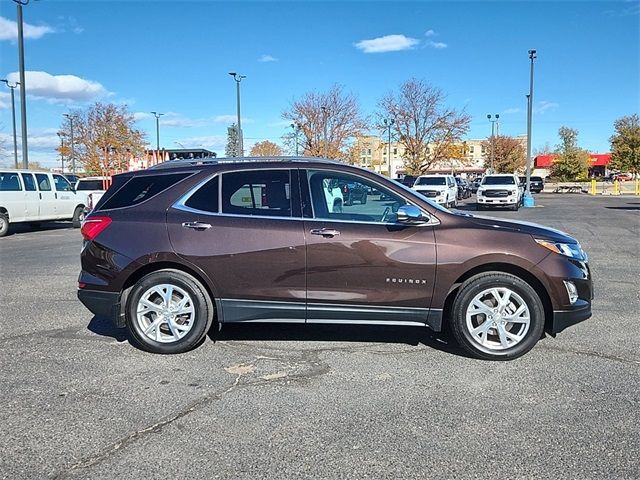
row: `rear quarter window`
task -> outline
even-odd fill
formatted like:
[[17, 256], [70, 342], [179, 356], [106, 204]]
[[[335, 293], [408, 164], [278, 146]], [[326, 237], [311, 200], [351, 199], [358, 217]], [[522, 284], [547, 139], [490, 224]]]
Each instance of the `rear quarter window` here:
[[0, 191], [20, 191], [22, 190], [19, 178], [18, 173], [14, 172], [0, 172]]
[[136, 205], [151, 198], [167, 189], [193, 173], [175, 173], [173, 174], [148, 175], [132, 177], [102, 203], [97, 205], [95, 209], [104, 210], [126, 207]]

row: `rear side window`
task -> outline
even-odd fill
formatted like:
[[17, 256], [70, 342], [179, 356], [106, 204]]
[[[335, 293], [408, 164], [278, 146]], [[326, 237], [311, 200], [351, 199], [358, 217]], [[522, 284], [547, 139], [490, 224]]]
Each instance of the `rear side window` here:
[[291, 217], [291, 186], [289, 170], [258, 170], [256, 171], [243, 171], [224, 174], [222, 180], [222, 209], [223, 213], [247, 215], [270, 216]]
[[214, 213], [218, 213], [218, 201], [219, 179], [217, 176], [210, 180], [200, 188], [185, 202], [185, 206], [198, 210]]
[[111, 196], [105, 201], [103, 205], [99, 205], [100, 210], [119, 208], [135, 205], [147, 200], [160, 193], [185, 178], [191, 175], [191, 173], [178, 173], [174, 174], [154, 175], [148, 175], [133, 177]]
[[36, 189], [35, 181], [32, 174], [22, 173], [21, 174], [25, 188], [26, 191], [35, 191]]
[[40, 191], [51, 191], [51, 184], [49, 180], [49, 177], [45, 174], [36, 174], [36, 176], [38, 187]]
[[79, 180], [77, 187], [77, 191], [88, 191], [101, 190], [105, 190], [105, 181], [100, 179], [96, 180]]
[[18, 175], [17, 173], [13, 172], [0, 172], [0, 191], [20, 191], [22, 190]]

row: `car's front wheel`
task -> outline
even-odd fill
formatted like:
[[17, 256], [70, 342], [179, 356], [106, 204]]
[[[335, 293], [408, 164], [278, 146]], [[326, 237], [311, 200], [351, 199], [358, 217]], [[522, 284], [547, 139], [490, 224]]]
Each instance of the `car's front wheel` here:
[[4, 213], [0, 213], [0, 237], [1, 237], [5, 236], [8, 232], [9, 228], [9, 219], [8, 215]]
[[466, 351], [475, 357], [491, 360], [509, 360], [517, 358], [531, 350], [541, 336], [544, 328], [544, 308], [536, 291], [526, 282], [515, 275], [499, 272], [488, 272], [473, 276], [463, 283], [453, 303], [451, 319], [451, 329], [457, 342]]
[[128, 296], [126, 308], [126, 325], [134, 343], [142, 349], [155, 353], [167, 354], [182, 353], [195, 347], [203, 340], [213, 321], [213, 305], [204, 286], [193, 277], [181, 271], [168, 269], [154, 272], [143, 277], [134, 285]]

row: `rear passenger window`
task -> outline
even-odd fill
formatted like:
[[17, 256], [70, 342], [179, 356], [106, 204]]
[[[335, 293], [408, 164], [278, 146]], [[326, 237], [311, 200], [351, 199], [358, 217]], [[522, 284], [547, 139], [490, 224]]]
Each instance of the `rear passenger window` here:
[[44, 174], [36, 174], [36, 176], [38, 187], [40, 191], [51, 191], [51, 186], [48, 175]]
[[177, 173], [175, 174], [153, 175], [146, 175], [134, 177], [129, 180], [102, 205], [98, 206], [100, 210], [119, 208], [135, 205], [147, 200], [160, 193], [185, 178], [191, 175], [191, 173]]
[[185, 202], [185, 206], [198, 210], [214, 213], [218, 213], [218, 195], [219, 179], [217, 176], [210, 180], [200, 188]]
[[291, 195], [290, 174], [289, 170], [258, 170], [256, 171], [243, 171], [224, 174], [222, 178], [222, 209], [223, 213], [247, 215], [272, 216], [291, 217]]
[[0, 172], [0, 191], [20, 191], [22, 190], [19, 179], [18, 174], [13, 172]]
[[25, 188], [26, 191], [35, 191], [36, 189], [35, 181], [32, 174], [22, 173], [21, 174]]

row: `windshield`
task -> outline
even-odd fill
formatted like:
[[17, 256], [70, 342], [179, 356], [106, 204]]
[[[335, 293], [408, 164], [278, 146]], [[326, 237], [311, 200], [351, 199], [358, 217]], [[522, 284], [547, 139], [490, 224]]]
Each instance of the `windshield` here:
[[482, 181], [482, 185], [515, 185], [514, 178], [510, 176], [502, 176], [498, 177], [498, 176], [493, 177], [491, 176], [486, 176]]
[[446, 185], [446, 179], [443, 177], [421, 177], [416, 181], [415, 185], [435, 185], [437, 186]]

